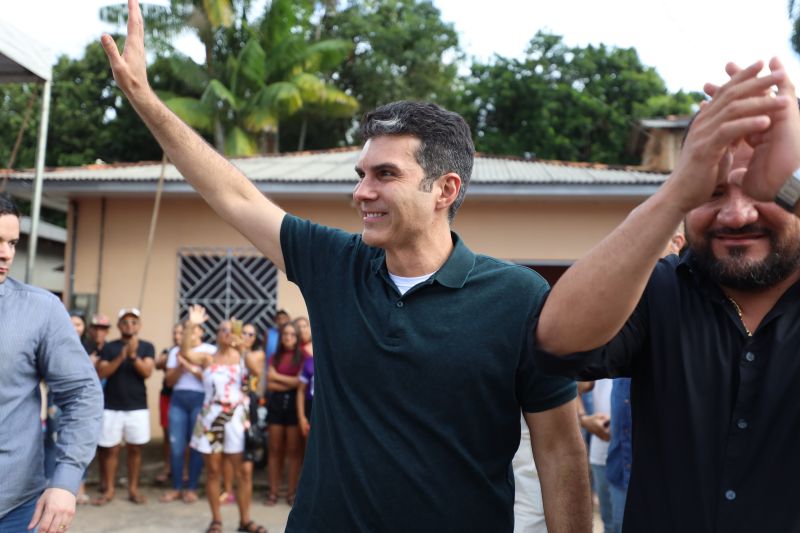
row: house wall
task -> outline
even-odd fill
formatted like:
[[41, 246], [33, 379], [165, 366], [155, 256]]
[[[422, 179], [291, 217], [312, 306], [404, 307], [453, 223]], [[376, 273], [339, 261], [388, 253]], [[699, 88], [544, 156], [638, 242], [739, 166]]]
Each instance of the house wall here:
[[[454, 228], [473, 251], [527, 264], [540, 262], [563, 264], [577, 259], [619, 223], [635, 205], [637, 201], [561, 201], [548, 199], [521, 201], [487, 201], [468, 198], [455, 220]], [[78, 294], [97, 294], [99, 311], [111, 317], [113, 323], [120, 308], [138, 305], [144, 267], [147, 238], [153, 205], [153, 198], [151, 197], [74, 198], [72, 215], [76, 206], [75, 224], [70, 223], [67, 247], [69, 255], [74, 238], [75, 260], [74, 292]], [[223, 221], [197, 196], [163, 197], [142, 306], [142, 328], [140, 337], [154, 343], [158, 352], [169, 345], [171, 327], [176, 317], [178, 248], [188, 246], [250, 246], [245, 239]], [[301, 217], [350, 231], [360, 231], [360, 221], [351, 207], [349, 197], [339, 200], [278, 200], [284, 209]], [[306, 314], [306, 308], [298, 288], [281, 273], [278, 284], [278, 307], [286, 309], [293, 316]], [[161, 434], [157, 419], [158, 399], [163, 373], [157, 371], [147, 382], [154, 438]], [[117, 338], [118, 332], [113, 326], [110, 339]], [[103, 233], [99, 228], [104, 217]], [[70, 273], [66, 271], [67, 288]]]

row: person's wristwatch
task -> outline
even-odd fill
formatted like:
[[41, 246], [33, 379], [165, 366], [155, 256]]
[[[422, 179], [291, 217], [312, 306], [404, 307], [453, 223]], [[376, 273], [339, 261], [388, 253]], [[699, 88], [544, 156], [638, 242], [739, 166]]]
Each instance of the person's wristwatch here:
[[792, 174], [784, 183], [774, 199], [775, 203], [791, 213], [795, 213], [798, 203], [800, 203], [800, 167], [792, 173]]

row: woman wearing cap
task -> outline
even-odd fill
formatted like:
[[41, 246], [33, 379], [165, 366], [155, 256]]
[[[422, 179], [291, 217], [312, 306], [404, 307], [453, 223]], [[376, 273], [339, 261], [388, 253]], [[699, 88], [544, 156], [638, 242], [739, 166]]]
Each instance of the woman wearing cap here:
[[[243, 382], [246, 372], [245, 363], [238, 349], [241, 344], [241, 329], [235, 333], [232, 321], [225, 321], [220, 324], [217, 334], [217, 351], [214, 355], [190, 350], [190, 336], [184, 335], [180, 352], [189, 362], [202, 368], [203, 384], [205, 392], [203, 407], [195, 425], [190, 446], [204, 454], [206, 470], [206, 493], [213, 518], [206, 533], [222, 533], [222, 527], [219, 496], [223, 454], [227, 455], [233, 463], [237, 482], [237, 501], [240, 517], [239, 532], [266, 533], [266, 528], [255, 523], [249, 518], [252, 493], [252, 463], [243, 459], [246, 426], [248, 422], [248, 397], [243, 392]], [[195, 328], [209, 319], [203, 306], [195, 305], [190, 307], [186, 329]]]

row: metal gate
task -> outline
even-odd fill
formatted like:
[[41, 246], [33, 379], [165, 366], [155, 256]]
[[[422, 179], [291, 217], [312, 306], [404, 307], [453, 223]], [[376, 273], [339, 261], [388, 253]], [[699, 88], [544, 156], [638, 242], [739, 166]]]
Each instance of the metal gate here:
[[177, 315], [181, 320], [187, 318], [189, 305], [199, 304], [205, 307], [210, 319], [204, 326], [206, 334], [213, 340], [219, 323], [233, 317], [255, 325], [259, 336], [263, 341], [265, 330], [273, 325], [277, 301], [277, 268], [254, 248], [211, 248], [183, 247], [178, 250], [178, 301]]

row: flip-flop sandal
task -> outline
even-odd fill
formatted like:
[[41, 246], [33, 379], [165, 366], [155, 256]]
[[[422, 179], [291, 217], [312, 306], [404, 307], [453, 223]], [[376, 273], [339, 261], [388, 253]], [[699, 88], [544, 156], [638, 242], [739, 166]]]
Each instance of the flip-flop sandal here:
[[211, 522], [206, 530], [206, 533], [223, 533], [222, 524], [220, 521], [215, 520]]
[[163, 494], [159, 499], [159, 503], [169, 503], [181, 499], [181, 493], [178, 491], [168, 491]]
[[269, 533], [265, 527], [255, 523], [255, 522], [251, 520], [244, 524], [240, 523], [239, 527], [236, 532], [249, 533]]
[[140, 505], [146, 503], [147, 500], [145, 496], [139, 494], [135, 494], [135, 495], [132, 494], [128, 496], [128, 501], [135, 504]]
[[91, 501], [91, 504], [95, 506], [104, 506], [111, 502], [113, 499], [113, 497], [109, 497], [105, 495], [101, 495]]
[[197, 502], [199, 498], [196, 492], [192, 491], [185, 491], [182, 497], [182, 501], [185, 503], [189, 504]]
[[269, 494], [265, 501], [264, 500], [264, 505], [269, 506], [274, 506], [278, 503], [278, 499], [277, 494]]

